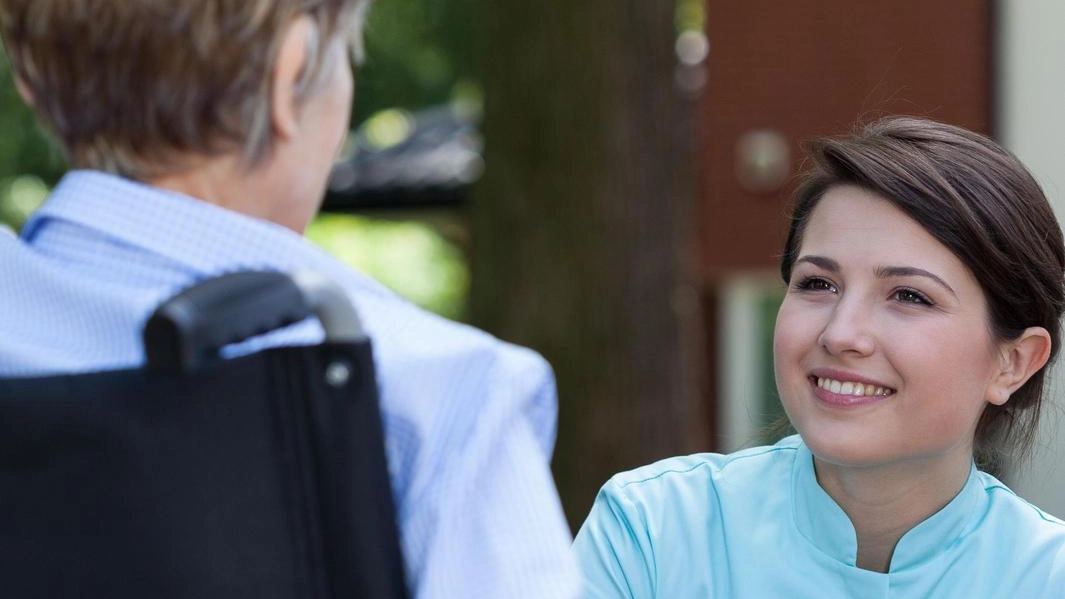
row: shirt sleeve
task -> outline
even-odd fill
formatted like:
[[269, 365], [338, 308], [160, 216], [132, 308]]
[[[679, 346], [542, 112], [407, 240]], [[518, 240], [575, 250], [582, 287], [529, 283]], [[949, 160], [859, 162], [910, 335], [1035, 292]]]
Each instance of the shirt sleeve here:
[[579, 595], [579, 577], [571, 547], [571, 536], [562, 511], [549, 466], [557, 411], [554, 379], [544, 359], [526, 350], [506, 352], [488, 379], [481, 399], [469, 405], [470, 426], [449, 462], [450, 475], [436, 477], [448, 487], [435, 493], [436, 506], [421, 506], [433, 522], [427, 528], [425, 560], [414, 589], [418, 599], [454, 598], [573, 598]]
[[623, 486], [613, 479], [600, 490], [589, 515], [576, 536], [574, 546], [584, 583], [584, 597], [588, 599], [648, 599], [655, 596], [654, 562], [647, 527], [636, 504], [625, 494]]

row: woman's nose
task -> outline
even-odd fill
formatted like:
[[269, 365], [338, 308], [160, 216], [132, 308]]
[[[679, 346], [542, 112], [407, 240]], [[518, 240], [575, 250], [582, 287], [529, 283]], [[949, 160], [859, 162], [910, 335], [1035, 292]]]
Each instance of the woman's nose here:
[[872, 354], [877, 346], [873, 330], [872, 315], [857, 301], [850, 301], [846, 298], [841, 298], [832, 311], [824, 327], [818, 340], [819, 344], [827, 350], [831, 355], [839, 355], [850, 354], [858, 356], [864, 356]]

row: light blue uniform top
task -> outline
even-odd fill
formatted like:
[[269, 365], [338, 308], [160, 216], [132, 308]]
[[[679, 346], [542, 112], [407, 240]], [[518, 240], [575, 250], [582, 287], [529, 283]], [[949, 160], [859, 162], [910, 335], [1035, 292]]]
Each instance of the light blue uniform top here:
[[[191, 198], [97, 172], [79, 171], [67, 175], [17, 238], [0, 233], [0, 377], [136, 367], [145, 361], [139, 334], [148, 315], [163, 300], [196, 281], [245, 268], [284, 271], [311, 268], [341, 285], [357, 307], [374, 344], [391, 480], [410, 587], [417, 599], [495, 597], [573, 598], [580, 590], [569, 534], [548, 467], [555, 433], [556, 400], [553, 376], [545, 361], [530, 350], [503, 343], [482, 332], [427, 313], [336, 260], [288, 229]], [[314, 343], [323, 339], [319, 323], [308, 321], [252, 343], [259, 346]]]
[[973, 469], [964, 487], [947, 506], [905, 534], [895, 549], [888, 574], [856, 568], [856, 535], [846, 515], [816, 482], [812, 455], [797, 435], [773, 445], [727, 455], [705, 454], [673, 458], [614, 476], [602, 489], [574, 544], [585, 579], [587, 597], [762, 599], [903, 598], [966, 599], [1060, 599], [1065, 597], [1065, 524], [1017, 497], [996, 478]]

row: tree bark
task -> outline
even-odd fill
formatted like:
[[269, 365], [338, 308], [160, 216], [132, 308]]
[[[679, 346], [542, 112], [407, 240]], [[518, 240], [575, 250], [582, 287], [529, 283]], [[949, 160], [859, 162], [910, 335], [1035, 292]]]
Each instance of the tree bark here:
[[569, 521], [575, 528], [583, 521], [599, 487], [615, 472], [672, 455], [705, 449], [709, 433], [704, 398], [703, 327], [694, 265], [695, 205], [694, 149], [698, 139], [693, 98], [685, 98], [675, 84], [674, 3], [642, 0], [492, 0], [483, 4], [482, 77], [485, 87], [486, 173], [474, 193], [471, 210], [472, 248], [471, 317], [476, 324], [502, 338], [539, 350], [555, 368], [559, 391], [559, 432], [553, 468]]

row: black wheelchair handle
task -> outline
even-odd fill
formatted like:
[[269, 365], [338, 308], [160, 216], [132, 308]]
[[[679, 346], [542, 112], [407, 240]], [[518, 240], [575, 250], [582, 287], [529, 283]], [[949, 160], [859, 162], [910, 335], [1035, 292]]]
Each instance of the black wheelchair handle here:
[[355, 342], [363, 340], [366, 336], [357, 313], [344, 291], [335, 283], [312, 271], [300, 271], [290, 275], [277, 272], [252, 271], [228, 274], [193, 285], [159, 306], [145, 324], [143, 335], [147, 366], [151, 371], [190, 372], [218, 359], [221, 348], [315, 316], [321, 321], [328, 342]]

